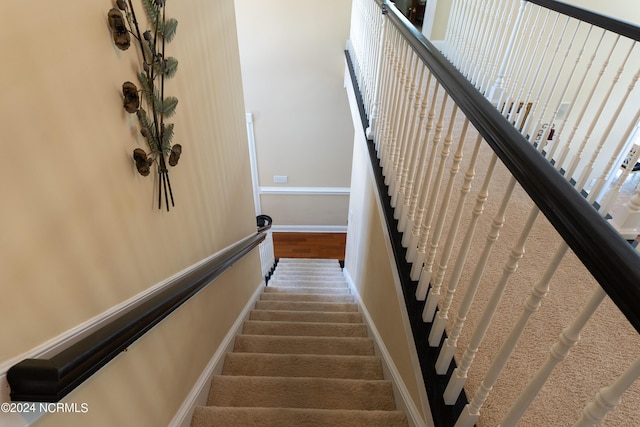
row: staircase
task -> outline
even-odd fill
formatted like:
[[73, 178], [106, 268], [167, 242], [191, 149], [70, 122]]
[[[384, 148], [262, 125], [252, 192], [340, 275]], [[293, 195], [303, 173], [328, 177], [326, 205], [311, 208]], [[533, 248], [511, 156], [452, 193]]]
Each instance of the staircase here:
[[191, 427], [212, 426], [369, 426], [374, 427], [407, 426], [406, 415], [396, 409], [391, 382], [384, 380], [381, 361], [374, 353], [374, 347], [337, 260], [303, 259], [280, 259], [269, 283], [244, 325], [242, 334], [236, 337], [233, 352], [227, 354], [222, 373], [213, 377], [207, 405], [195, 408]]

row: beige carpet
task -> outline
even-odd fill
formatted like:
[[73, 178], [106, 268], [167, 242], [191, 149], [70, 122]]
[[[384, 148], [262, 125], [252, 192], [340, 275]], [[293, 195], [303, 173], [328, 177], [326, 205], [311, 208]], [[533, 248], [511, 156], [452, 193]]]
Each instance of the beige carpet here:
[[207, 406], [196, 408], [192, 419], [192, 427], [214, 426], [408, 426], [405, 413], [396, 410], [391, 383], [383, 378], [381, 361], [374, 353], [374, 347], [337, 261], [281, 259], [269, 283], [244, 325], [242, 334], [236, 338], [233, 352], [226, 355], [222, 374], [213, 377]]
[[[519, 426], [544, 427], [573, 426], [585, 405], [593, 400], [600, 388], [610, 385], [640, 354], [640, 337], [610, 300], [606, 298], [583, 330], [580, 340], [563, 362], [558, 365], [539, 395], [521, 420]], [[481, 411], [478, 427], [492, 427], [498, 425], [516, 398], [548, 356], [550, 348], [557, 340], [562, 329], [570, 325], [598, 285], [574, 254], [569, 250], [550, 282], [550, 290], [538, 312], [532, 317], [515, 351]], [[508, 283], [496, 314], [471, 368], [465, 389], [470, 399], [476, 392], [488, 368], [523, 309], [523, 305], [560, 244], [561, 239], [546, 219], [540, 215], [525, 245], [526, 253]], [[484, 271], [473, 306], [466, 319], [455, 358], [458, 364], [491, 295], [502, 274], [511, 249], [518, 239], [532, 206], [531, 199], [517, 186], [508, 206], [505, 225], [491, 251], [490, 263]], [[457, 311], [474, 271], [502, 198], [509, 175], [504, 166], [499, 165], [492, 179], [488, 199], [474, 235], [471, 248], [448, 318], [447, 333], [451, 332]], [[461, 245], [492, 151], [483, 143], [474, 181], [466, 202], [463, 218], [443, 284], [447, 288], [458, 250]], [[619, 427], [640, 426], [640, 381], [636, 381], [624, 395], [617, 409], [609, 414], [602, 425]], [[441, 263], [440, 257], [453, 212], [460, 196], [460, 188], [477, 134], [470, 129], [466, 139], [465, 156], [458, 174], [434, 268]], [[462, 121], [459, 113], [451, 153], [456, 149]], [[446, 182], [453, 155], [447, 161]], [[434, 217], [436, 219], [441, 206], [439, 201]]]

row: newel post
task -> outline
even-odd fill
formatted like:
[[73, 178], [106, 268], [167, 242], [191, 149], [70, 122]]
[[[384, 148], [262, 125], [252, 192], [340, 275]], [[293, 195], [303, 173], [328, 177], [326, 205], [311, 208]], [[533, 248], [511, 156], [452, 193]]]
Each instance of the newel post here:
[[501, 99], [502, 99], [504, 90], [504, 80], [506, 71], [519, 29], [524, 13], [525, 7], [527, 3], [527, 0], [521, 0], [520, 6], [516, 20], [514, 24], [513, 29], [503, 55], [503, 59], [499, 69], [497, 77], [487, 96], [490, 102], [496, 107]]
[[380, 93], [381, 83], [382, 65], [387, 18], [388, 10], [386, 5], [382, 4], [381, 8], [383, 17], [382, 19], [380, 35], [378, 47], [376, 67], [376, 72], [374, 86], [374, 99], [373, 99], [371, 116], [369, 120], [369, 126], [366, 131], [366, 135], [368, 139], [372, 139], [376, 131], [377, 120], [379, 115], [379, 108], [378, 104]]

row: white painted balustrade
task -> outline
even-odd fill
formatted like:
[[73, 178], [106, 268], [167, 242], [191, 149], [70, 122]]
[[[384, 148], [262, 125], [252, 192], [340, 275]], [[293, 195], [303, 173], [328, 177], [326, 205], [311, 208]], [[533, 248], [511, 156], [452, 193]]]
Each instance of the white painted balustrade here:
[[[454, 404], [464, 390], [469, 399], [455, 426], [472, 426], [482, 420], [485, 403], [505, 372], [518, 343], [528, 339], [530, 323], [542, 305], [570, 247], [557, 233], [545, 231], [540, 208], [529, 199], [526, 209], [511, 214], [510, 207], [526, 194], [495, 153], [491, 152], [473, 118], [466, 115], [416, 47], [399, 26], [394, 5], [370, 0], [354, 0], [349, 51], [369, 122], [368, 136], [375, 148], [407, 261], [411, 265], [410, 278], [415, 284], [415, 299], [424, 302], [422, 315], [430, 346], [440, 348], [432, 370], [444, 377], [454, 362], [456, 366], [442, 397], [446, 405]], [[533, 145], [592, 204], [601, 207], [601, 217], [613, 212], [613, 224], [640, 221], [640, 188], [629, 198], [624, 215], [614, 208], [621, 185], [631, 173], [630, 166], [612, 178], [619, 168], [640, 117], [636, 84], [640, 74], [636, 41], [524, 0], [454, 0], [442, 48], [443, 55], [525, 138], [520, 141]], [[558, 329], [559, 336], [541, 366], [531, 366], [532, 375], [506, 412], [500, 426], [516, 426], [555, 370], [579, 342], [579, 336], [608, 295], [597, 285], [573, 321]], [[598, 392], [593, 402], [586, 401], [576, 426], [592, 426], [602, 421], [640, 374], [640, 359], [636, 359], [618, 379]], [[483, 344], [503, 309], [517, 317], [505, 329], [499, 346], [488, 360]], [[518, 285], [524, 305], [503, 307], [503, 295]], [[544, 239], [545, 254], [527, 254], [525, 250], [532, 235]], [[517, 284], [520, 264], [533, 268], [537, 277], [529, 283]], [[484, 368], [471, 390], [468, 376], [482, 359]], [[499, 238], [504, 227], [511, 227], [510, 241], [501, 243]], [[494, 277], [484, 277], [488, 268], [501, 273]], [[632, 166], [640, 159], [639, 149], [629, 161]], [[547, 254], [544, 263], [536, 260]]]

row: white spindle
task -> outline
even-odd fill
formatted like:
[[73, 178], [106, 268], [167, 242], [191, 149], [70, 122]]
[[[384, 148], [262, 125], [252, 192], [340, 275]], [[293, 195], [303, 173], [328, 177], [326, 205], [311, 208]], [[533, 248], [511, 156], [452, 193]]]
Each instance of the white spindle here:
[[[468, 168], [465, 174], [464, 181], [460, 191], [460, 196], [447, 234], [447, 238], [441, 255], [439, 264], [435, 274], [431, 290], [428, 291], [437, 295], [428, 297], [439, 299], [439, 291], [442, 285], [457, 234], [467, 195], [470, 192], [471, 184], [475, 176], [475, 166], [482, 141], [482, 137], [478, 135], [470, 161]], [[429, 342], [440, 342], [442, 337], [447, 320], [448, 311], [451, 305], [457, 283], [457, 281], [450, 281], [450, 285], [445, 294], [445, 298], [431, 329]], [[426, 287], [423, 281], [423, 286], [420, 290], [420, 293], [416, 295], [418, 299], [422, 300], [426, 297], [428, 282]], [[442, 370], [437, 373], [443, 374]]]
[[[563, 146], [562, 151], [556, 163], [556, 168], [559, 170], [565, 166], [566, 158], [572, 146], [574, 137], [581, 123], [593, 97], [600, 80], [606, 68], [608, 62], [605, 62], [593, 85], [587, 98], [584, 102], [583, 107], [579, 113], [571, 133], [567, 139], [567, 143]], [[603, 31], [588, 64], [585, 69], [577, 89], [572, 100], [564, 121], [557, 133], [558, 142], [562, 138], [564, 127], [568, 120], [579, 95], [582, 91], [590, 70], [594, 64], [597, 52], [599, 51], [607, 31]], [[567, 172], [565, 175], [569, 180], [572, 176]], [[585, 43], [590, 38], [586, 37]]]
[[410, 209], [417, 171], [421, 162], [421, 157], [424, 149], [425, 139], [422, 134], [425, 120], [427, 117], [427, 109], [431, 86], [432, 74], [423, 67], [423, 71], [428, 72], [427, 80], [423, 90], [417, 124], [413, 127], [412, 148], [409, 158], [406, 181], [402, 187], [402, 203], [398, 205], [398, 231], [402, 233], [411, 229], [407, 227], [407, 222], [410, 215]]
[[[534, 142], [538, 144], [538, 151], [542, 152], [546, 144], [545, 133], [541, 132], [539, 141], [535, 140], [536, 136], [541, 128], [547, 110], [552, 97], [556, 93], [555, 89], [558, 84], [564, 65], [569, 54], [575, 37], [577, 33], [578, 27], [577, 25], [562, 60], [556, 72], [555, 78], [548, 91], [546, 100], [541, 112], [537, 115], [537, 106], [542, 94], [542, 88], [547, 87], [547, 82], [550, 76], [553, 65], [556, 61], [557, 55], [564, 40], [564, 36], [571, 18], [567, 18], [564, 25], [556, 46], [553, 57], [539, 86], [538, 95], [533, 103], [533, 107], [525, 122], [522, 133], [525, 135], [532, 135]], [[537, 123], [531, 128], [529, 125], [535, 117], [538, 117]], [[548, 122], [550, 128], [553, 121], [552, 119]]]
[[[414, 223], [414, 227], [406, 255], [406, 260], [414, 264], [419, 263], [422, 268], [421, 262], [424, 257], [424, 248], [426, 244], [426, 239], [430, 231], [435, 206], [429, 205], [430, 195], [437, 191], [439, 184], [437, 174], [433, 173], [438, 150], [441, 140], [447, 102], [449, 98], [447, 93], [445, 92], [440, 108], [439, 115], [431, 145], [431, 152], [426, 172], [423, 176], [420, 196], [418, 200], [418, 214]], [[412, 280], [416, 280], [420, 270], [411, 272]], [[417, 259], [418, 255], [419, 246], [422, 246], [422, 258]], [[420, 221], [416, 220], [420, 217]]]
[[618, 378], [611, 386], [602, 389], [598, 392], [594, 401], [586, 406], [583, 411], [580, 418], [574, 425], [574, 427], [587, 427], [599, 424], [604, 420], [608, 412], [614, 410], [619, 403], [622, 395], [640, 376], [640, 358], [637, 358]]
[[380, 32], [376, 55], [376, 70], [375, 81], [373, 90], [374, 94], [369, 121], [369, 129], [367, 129], [367, 137], [371, 138], [376, 134], [379, 111], [379, 103], [381, 95], [383, 74], [384, 50], [386, 41], [387, 13], [385, 12], [381, 14]]
[[[560, 140], [563, 129], [568, 117], [571, 113], [574, 104], [579, 93], [579, 90], [574, 92], [574, 98], [569, 102], [569, 106], [563, 117], [560, 125], [557, 129], [555, 137], [555, 141], [549, 151], [548, 158], [551, 159], [555, 159], [555, 154], [559, 146], [561, 145]], [[576, 72], [578, 65], [582, 59], [585, 48], [593, 27], [592, 24], [589, 28], [580, 50], [576, 58], [570, 73], [568, 73], [568, 80], [572, 79]], [[568, 81], [567, 81], [559, 98], [550, 123], [553, 123], [559, 115], [560, 109], [570, 86]], [[568, 50], [570, 50], [578, 30], [583, 22], [581, 20], [577, 26], [571, 43]], [[544, 137], [545, 138], [548, 136], [548, 132]]]
[[[485, 246], [482, 252], [464, 296], [455, 321], [451, 336], [451, 342], [457, 342], [465, 323], [469, 311], [474, 300], [475, 296], [494, 244], [498, 240], [500, 232], [505, 222], [505, 215], [507, 207], [516, 184], [516, 180], [512, 177], [507, 185], [503, 199], [499, 209], [493, 221], [490, 231], [487, 236]], [[467, 372], [458, 367], [454, 371], [446, 388], [444, 394], [446, 402], [455, 401], [462, 390], [466, 377]], [[435, 308], [425, 306], [423, 317], [433, 317]], [[470, 365], [471, 360], [468, 360], [464, 363]]]
[[563, 330], [558, 340], [552, 347], [547, 359], [512, 406], [500, 425], [502, 427], [506, 427], [515, 426], [524, 413], [541, 389], [555, 367], [560, 362], [566, 357], [572, 347], [576, 344], [579, 339], [581, 331], [600, 304], [606, 297], [606, 293], [602, 288], [598, 286], [587, 303], [583, 308], [571, 325]]
[[403, 213], [403, 208], [409, 171], [413, 163], [415, 154], [416, 146], [418, 143], [416, 136], [419, 130], [421, 113], [420, 108], [425, 96], [424, 77], [426, 68], [421, 61], [417, 61], [418, 72], [419, 76], [415, 94], [412, 112], [410, 121], [407, 126], [408, 128], [406, 150], [404, 154], [404, 160], [399, 168], [399, 175], [398, 184], [392, 194], [393, 207], [395, 205], [394, 215], [395, 219], [400, 219]]
[[[610, 175], [615, 173], [619, 166], [618, 160], [620, 157], [623, 150], [627, 143], [628, 138], [620, 138], [613, 151], [607, 164], [598, 178], [590, 193], [596, 201], [600, 201], [604, 187], [608, 180]], [[640, 68], [639, 68], [628, 87], [626, 93], [621, 99], [615, 112], [611, 118], [601, 138], [601, 144], [603, 145], [609, 138], [614, 125], [619, 119], [620, 115], [628, 100], [631, 93], [634, 89], [640, 75]]]
[[[523, 93], [526, 82], [526, 77], [531, 69], [533, 62], [533, 55], [528, 55], [534, 40], [535, 29], [541, 14], [541, 8], [538, 8], [534, 19], [531, 19], [530, 15], [535, 8], [528, 8], [529, 12], [522, 31], [524, 39], [517, 48], [517, 53], [514, 57], [514, 68], [509, 70], [508, 79], [509, 84], [498, 100], [497, 106], [505, 117], [510, 120], [515, 111]], [[528, 64], [524, 64], [527, 59], [529, 60]], [[534, 53], [536, 48], [534, 44]], [[513, 102], [513, 107], [510, 106]]]
[[[460, 163], [463, 157], [463, 149], [469, 123], [469, 120], [465, 118], [458, 144], [457, 149], [453, 157], [453, 162], [450, 169], [450, 174], [442, 201], [429, 248], [429, 252], [425, 258], [424, 263], [416, 291], [416, 298], [420, 300], [424, 300], [426, 296], [432, 275], [432, 270], [437, 250], [444, 226], [445, 219], [447, 218], [448, 208]], [[454, 105], [449, 132], [447, 138], [451, 138], [451, 134], [457, 111], [457, 105]], [[432, 291], [439, 294], [440, 286]]]
[[487, 98], [495, 104], [498, 100], [498, 99], [502, 97], [503, 85], [506, 69], [514, 44], [517, 33], [519, 29], [522, 18], [527, 2], [526, 0], [521, 0], [515, 23], [507, 45], [504, 51], [503, 58], [498, 74], [497, 78], [489, 92]]
[[[575, 156], [566, 173], [567, 179], [572, 178], [582, 157], [582, 154], [599, 118], [603, 111], [607, 101], [615, 84], [614, 82], [610, 87], [608, 93], [602, 100], [595, 116], [592, 120], [585, 136]], [[607, 68], [616, 46], [620, 39], [620, 36], [618, 35], [615, 42], [606, 59], [597, 78], [595, 83], [592, 87], [588, 101], [586, 101], [579, 117], [574, 126], [574, 131], [570, 138], [573, 138], [583, 119], [590, 102], [600, 81], [602, 76]], [[583, 185], [581, 185], [576, 188], [581, 189]], [[580, 183], [582, 183], [583, 179], [580, 179]]]
[[[488, 189], [497, 161], [497, 156], [493, 154], [489, 163], [485, 177], [481, 188], [476, 198], [476, 202], [472, 211], [472, 215], [470, 220], [458, 254], [450, 280], [449, 289], [454, 293], [460, 279], [462, 272], [473, 238], [479, 217], [483, 212], [485, 203], [488, 198]], [[448, 337], [445, 341], [436, 362], [436, 372], [442, 374], [447, 371], [457, 345], [457, 338]], [[432, 295], [428, 295], [425, 306], [433, 304], [432, 300]], [[424, 321], [431, 322], [432, 319], [422, 317]]]
[[[424, 141], [421, 148], [416, 165], [413, 184], [413, 191], [410, 195], [409, 208], [405, 227], [402, 239], [402, 243], [403, 247], [407, 247], [416, 226], [416, 222], [420, 224], [423, 213], [418, 210], [419, 202], [422, 192], [422, 185], [423, 179], [428, 170], [427, 168], [429, 147], [428, 143], [430, 134], [433, 129], [433, 119], [434, 121], [438, 93], [440, 86], [436, 81], [430, 108], [428, 113], [426, 127], [421, 137]], [[417, 229], [414, 231], [417, 233]]]
[[[411, 280], [418, 280], [421, 274], [424, 260], [426, 256], [426, 248], [428, 239], [430, 235], [432, 221], [435, 214], [435, 210], [438, 200], [439, 192], [442, 185], [442, 180], [445, 169], [445, 165], [450, 153], [450, 149], [457, 110], [457, 105], [455, 105], [449, 119], [449, 127], [443, 143], [437, 170], [433, 180], [433, 186], [428, 203], [427, 213], [421, 229], [420, 239], [418, 242], [418, 246], [410, 274]], [[441, 117], [445, 110], [448, 95], [445, 92], [445, 98], [442, 106]]]
[[504, 341], [498, 353], [488, 369], [482, 382], [476, 391], [470, 403], [465, 406], [454, 427], [472, 427], [480, 416], [480, 410], [506, 364], [525, 328], [530, 317], [539, 309], [542, 299], [548, 294], [550, 281], [568, 249], [568, 245], [563, 241], [558, 248], [551, 261], [543, 274], [532, 290], [524, 305], [524, 309], [514, 326]]
[[[414, 51], [410, 49], [405, 83], [404, 88], [404, 93], [401, 110], [400, 118], [398, 122], [397, 133], [398, 137], [397, 146], [397, 153], [394, 158], [393, 165], [389, 173], [390, 177], [389, 181], [388, 194], [392, 195], [396, 194], [396, 190], [400, 176], [400, 171], [404, 162], [407, 149], [408, 141], [407, 134], [412, 116], [412, 107], [416, 94], [415, 89], [416, 85], [415, 80], [417, 76], [419, 61]], [[391, 206], [395, 208], [397, 197], [392, 197], [391, 202]]]

